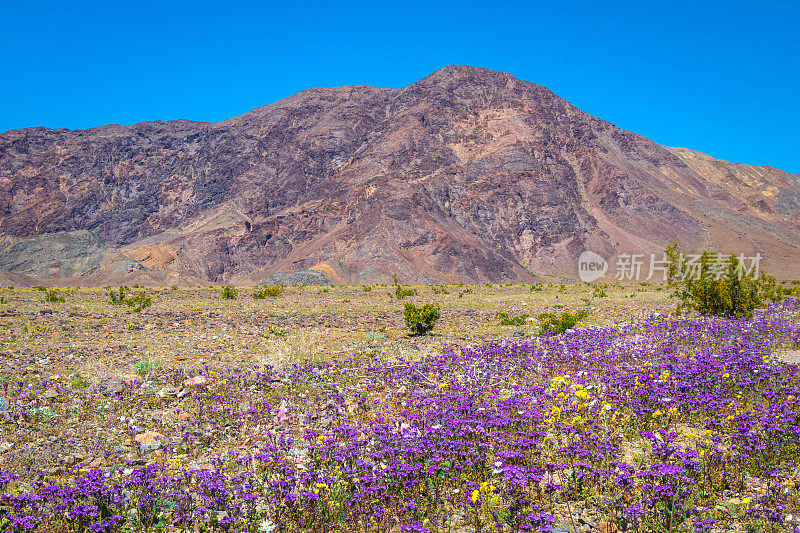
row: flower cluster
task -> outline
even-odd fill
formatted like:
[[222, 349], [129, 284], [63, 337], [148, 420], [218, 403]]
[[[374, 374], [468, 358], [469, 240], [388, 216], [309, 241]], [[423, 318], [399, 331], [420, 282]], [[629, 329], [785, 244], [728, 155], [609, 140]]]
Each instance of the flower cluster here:
[[[445, 531], [466, 525], [476, 530], [551, 532], [570, 502], [587, 502], [621, 530], [710, 530], [723, 520], [786, 526], [799, 507], [794, 482], [800, 432], [800, 377], [796, 366], [777, 360], [775, 351], [798, 346], [800, 301], [792, 300], [769, 308], [749, 320], [659, 317], [621, 326], [592, 328], [428, 356], [420, 360], [307, 362], [282, 369], [265, 368], [244, 373], [208, 374], [209, 385], [194, 395], [181, 446], [215, 449], [215, 460], [204, 465], [182, 463], [172, 444], [144, 465], [88, 469], [58, 480], [43, 473], [22, 491], [15, 475], [0, 470], [0, 530], [117, 531], [167, 528], [225, 531]], [[243, 390], [263, 390], [264, 402], [244, 405]], [[258, 439], [235, 440], [256, 426]], [[314, 407], [324, 403], [324, 423]], [[276, 395], [287, 384], [292, 394]], [[726, 503], [725, 517], [716, 508]]]

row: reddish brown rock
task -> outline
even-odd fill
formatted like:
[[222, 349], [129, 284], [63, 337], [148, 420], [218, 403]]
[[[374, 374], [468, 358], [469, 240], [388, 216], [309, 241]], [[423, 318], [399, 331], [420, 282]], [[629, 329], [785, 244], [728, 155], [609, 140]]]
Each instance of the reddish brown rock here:
[[582, 112], [543, 87], [491, 70], [449, 66], [406, 88], [386, 89], [363, 86], [308, 90], [219, 124], [179, 121], [106, 126], [83, 131], [37, 128], [7, 131], [0, 136], [0, 269], [23, 275], [79, 275], [91, 284], [148, 279], [170, 284], [184, 277], [217, 281], [259, 279], [269, 273], [316, 269], [337, 282], [367, 283], [390, 280], [395, 270], [401, 281], [531, 280], [531, 270], [575, 277], [577, 256], [587, 247], [609, 258], [621, 252], [660, 253], [668, 242], [677, 238], [685, 249], [708, 248], [764, 256], [764, 266], [779, 274], [792, 272], [800, 256], [800, 177], [771, 168], [736, 165], [687, 150], [668, 148]]

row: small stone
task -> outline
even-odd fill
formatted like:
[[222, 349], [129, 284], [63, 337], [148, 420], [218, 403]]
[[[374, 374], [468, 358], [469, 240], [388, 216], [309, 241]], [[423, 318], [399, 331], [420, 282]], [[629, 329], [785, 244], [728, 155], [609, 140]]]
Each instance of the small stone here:
[[125, 386], [122, 379], [116, 376], [111, 375], [105, 376], [98, 381], [98, 387], [101, 393], [105, 395], [113, 395], [121, 393], [125, 388]]
[[178, 399], [182, 398], [188, 395], [189, 394], [189, 390], [183, 387], [175, 394]]
[[158, 397], [163, 398], [165, 398], [175, 393], [175, 389], [171, 387], [163, 387], [156, 393]]
[[52, 399], [57, 397], [58, 396], [58, 392], [54, 389], [53, 388], [49, 388], [43, 393], [43, 397], [48, 399]]
[[179, 420], [184, 421], [188, 421], [191, 417], [191, 416], [188, 412], [182, 411], [184, 412], [179, 413], [178, 418]]
[[9, 450], [13, 447], [13, 444], [9, 442], [2, 442], [4, 443], [0, 443], [0, 453], [3, 453]]
[[600, 533], [617, 533], [617, 529], [616, 525], [610, 522], [606, 521], [599, 522], [598, 527]]
[[164, 440], [164, 436], [157, 432], [151, 431], [145, 431], [135, 436], [135, 441], [141, 445], [145, 445], [150, 443], [157, 442], [159, 443]]
[[207, 382], [207, 378], [201, 374], [197, 376], [184, 380], [183, 385], [188, 388], [193, 387], [199, 387], [205, 385]]
[[5, 412], [9, 410], [9, 405], [8, 401], [4, 398], [0, 397], [0, 412]]

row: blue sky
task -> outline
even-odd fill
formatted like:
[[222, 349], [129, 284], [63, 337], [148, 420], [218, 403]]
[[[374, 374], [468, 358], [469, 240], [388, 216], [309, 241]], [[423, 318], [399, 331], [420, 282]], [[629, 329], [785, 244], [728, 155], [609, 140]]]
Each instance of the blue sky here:
[[727, 160], [773, 166], [800, 174], [800, 2], [616, 2], [612, 1], [444, 2], [204, 2], [119, 1], [115, 2], [5, 2], [0, 9], [0, 32], [3, 52], [0, 67], [0, 130], [32, 126], [79, 128], [162, 119], [223, 120], [307, 88], [359, 84], [387, 87], [405, 86], [448, 64], [463, 64], [507, 71], [519, 78], [544, 85], [583, 110], [666, 145], [693, 148]]

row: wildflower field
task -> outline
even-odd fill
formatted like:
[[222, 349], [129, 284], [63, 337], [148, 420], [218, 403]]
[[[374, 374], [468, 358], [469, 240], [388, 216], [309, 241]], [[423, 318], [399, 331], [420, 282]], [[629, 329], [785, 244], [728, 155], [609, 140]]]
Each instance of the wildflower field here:
[[[138, 314], [105, 305], [102, 291], [83, 290], [55, 305], [34, 290], [1, 291], [9, 303], [0, 307], [2, 374], [0, 388], [0, 531], [164, 531], [543, 532], [800, 531], [800, 377], [795, 363], [800, 347], [800, 300], [791, 299], [756, 312], [751, 320], [668, 315], [674, 304], [659, 287], [610, 286], [608, 297], [577, 283], [573, 287], [546, 286], [536, 293], [526, 287], [449, 288], [446, 294], [422, 288], [416, 300], [442, 302], [442, 321], [431, 338], [410, 337], [402, 331], [402, 305], [383, 289], [291, 289], [273, 301], [221, 300], [218, 290], [152, 291], [154, 305]], [[561, 335], [536, 335], [536, 320], [525, 318], [515, 327], [499, 326], [494, 315], [552, 310], [586, 308], [589, 319]]]

